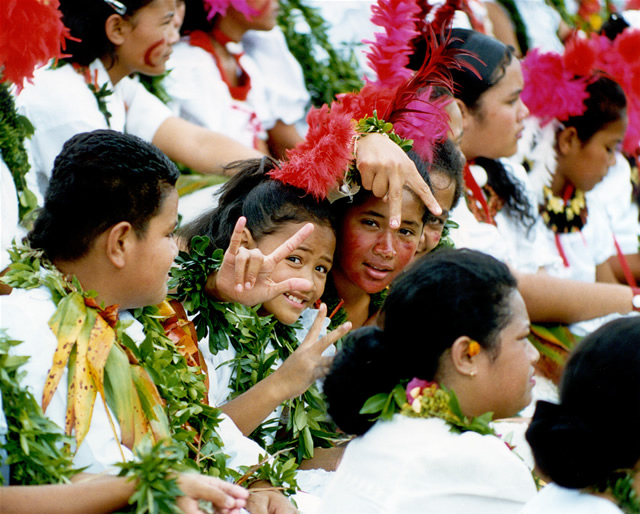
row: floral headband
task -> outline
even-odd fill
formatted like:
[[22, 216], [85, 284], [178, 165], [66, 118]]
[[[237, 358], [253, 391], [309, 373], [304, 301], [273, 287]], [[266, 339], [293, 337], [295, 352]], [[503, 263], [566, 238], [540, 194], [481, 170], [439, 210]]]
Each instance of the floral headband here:
[[16, 85], [18, 92], [21, 91], [25, 79], [30, 81], [36, 68], [45, 64], [52, 58], [57, 59], [65, 57], [62, 51], [65, 47], [65, 39], [71, 39], [69, 31], [63, 24], [58, 0], [6, 0], [0, 12], [0, 66], [0, 82], [8, 81]]
[[247, 0], [203, 0], [204, 6], [208, 13], [206, 18], [210, 20], [214, 17], [219, 14], [223, 16], [226, 14], [228, 8], [232, 7], [243, 14], [247, 18], [257, 15], [257, 11], [248, 5]]
[[584, 113], [586, 109], [584, 102], [588, 97], [587, 86], [596, 78], [598, 73], [607, 75], [618, 83], [624, 91], [627, 98], [628, 127], [623, 144], [624, 151], [629, 155], [637, 155], [640, 149], [640, 61], [637, 57], [637, 50], [640, 46], [640, 30], [628, 28], [618, 35], [614, 41], [609, 40], [606, 36], [593, 34], [588, 38], [576, 35], [568, 42], [563, 55], [553, 52], [543, 53], [536, 49], [529, 52], [522, 63], [524, 81], [525, 85], [521, 96], [531, 113], [539, 119], [543, 125], [554, 119], [565, 121], [572, 116], [578, 116]]

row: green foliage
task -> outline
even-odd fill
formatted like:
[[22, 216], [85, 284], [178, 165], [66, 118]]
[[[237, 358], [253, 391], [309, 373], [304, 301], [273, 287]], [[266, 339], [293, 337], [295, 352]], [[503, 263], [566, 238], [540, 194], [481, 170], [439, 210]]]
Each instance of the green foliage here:
[[459, 229], [459, 224], [452, 220], [448, 219], [445, 222], [445, 223], [441, 237], [437, 246], [431, 251], [436, 251], [445, 248], [455, 248], [455, 244], [450, 235], [452, 229]]
[[261, 465], [257, 470], [253, 471], [249, 468], [245, 466], [241, 466], [241, 471], [252, 472], [252, 481], [263, 480], [267, 481], [277, 488], [281, 488], [284, 494], [289, 495], [296, 493], [298, 489], [296, 477], [297, 464], [294, 457], [287, 459], [279, 458], [279, 455], [271, 456], [261, 454], [260, 459]]
[[393, 389], [390, 394], [380, 393], [373, 396], [368, 399], [360, 410], [360, 414], [379, 414], [371, 419], [371, 422], [378, 419], [390, 421], [394, 414], [399, 411], [406, 402], [405, 386], [398, 384]]
[[167, 91], [163, 83], [164, 79], [168, 76], [171, 70], [166, 70], [165, 72], [159, 75], [152, 76], [143, 74], [138, 74], [139, 81], [148, 91], [161, 100], [164, 104], [168, 104], [171, 100], [171, 97]]
[[147, 437], [135, 450], [136, 459], [128, 462], [116, 464], [121, 468], [119, 476], [129, 476], [131, 480], [137, 479], [135, 491], [129, 500], [129, 505], [135, 505], [135, 514], [173, 513], [178, 514], [182, 512], [175, 504], [176, 498], [185, 494], [178, 487], [174, 472], [182, 467], [181, 462], [184, 457], [182, 449], [175, 445], [170, 445], [162, 441], [153, 445]]
[[2, 397], [4, 413], [7, 419], [8, 431], [6, 442], [2, 447], [8, 454], [7, 464], [11, 466], [11, 482], [15, 485], [30, 485], [60, 483], [66, 482], [78, 471], [73, 469], [71, 450], [73, 438], [64, 435], [62, 430], [45, 416], [32, 394], [20, 386], [20, 382], [26, 373], [18, 370], [29, 358], [9, 354], [10, 348], [20, 345], [20, 341], [10, 340], [4, 331], [0, 331], [0, 390]]
[[21, 220], [30, 212], [37, 207], [37, 200], [33, 192], [28, 189], [26, 182], [26, 174], [29, 170], [29, 163], [27, 153], [24, 147], [24, 140], [34, 134], [34, 128], [26, 117], [19, 115], [16, 110], [14, 101], [7, 83], [3, 81], [0, 85], [0, 156], [10, 170], [17, 191], [19, 207], [19, 216]]
[[615, 472], [602, 483], [592, 488], [595, 492], [602, 493], [607, 492], [611, 494], [622, 511], [626, 514], [640, 514], [640, 500], [634, 486], [634, 483], [637, 471], [633, 470], [620, 470]]
[[363, 135], [370, 133], [380, 133], [387, 136], [395, 143], [406, 152], [411, 151], [413, 144], [413, 140], [409, 139], [404, 139], [398, 135], [393, 130], [393, 124], [385, 121], [378, 118], [377, 111], [375, 109], [373, 115], [369, 117], [359, 120], [356, 127], [357, 132]]
[[[330, 43], [327, 34], [328, 27], [326, 22], [319, 13], [319, 9], [307, 6], [302, 0], [281, 0], [279, 17], [278, 22], [286, 38], [289, 49], [300, 64], [303, 70], [306, 86], [310, 93], [313, 105], [318, 106], [331, 103], [339, 93], [359, 91], [363, 84], [353, 48], [347, 57], [343, 57]], [[301, 24], [306, 25], [309, 30], [303, 33], [299, 29]]]

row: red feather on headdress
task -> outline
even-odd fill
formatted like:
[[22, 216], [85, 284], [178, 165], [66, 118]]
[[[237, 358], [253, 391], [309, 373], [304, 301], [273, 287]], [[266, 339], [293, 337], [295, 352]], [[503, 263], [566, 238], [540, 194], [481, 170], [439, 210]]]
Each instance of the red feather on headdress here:
[[281, 169], [275, 169], [268, 173], [270, 177], [303, 190], [311, 194], [318, 199], [325, 199], [330, 191], [337, 185], [344, 176], [353, 158], [353, 139], [356, 134], [354, 122], [350, 113], [341, 108], [330, 108], [325, 104], [320, 109], [312, 108], [307, 117], [309, 127], [305, 140], [292, 149], [286, 152], [288, 160], [282, 164]]
[[35, 68], [45, 65], [51, 58], [58, 59], [64, 57], [65, 39], [71, 39], [69, 31], [62, 23], [62, 15], [58, 8], [59, 4], [58, 0], [6, 0], [0, 11], [0, 62], [1, 82], [8, 81], [16, 85], [18, 92], [22, 89], [25, 78], [31, 82]]

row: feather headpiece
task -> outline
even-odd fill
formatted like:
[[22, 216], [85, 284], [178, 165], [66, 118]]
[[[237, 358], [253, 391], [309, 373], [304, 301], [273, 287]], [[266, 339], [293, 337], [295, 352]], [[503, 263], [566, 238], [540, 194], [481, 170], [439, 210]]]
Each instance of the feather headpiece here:
[[243, 14], [248, 19], [258, 14], [258, 11], [251, 7], [246, 0], [203, 0], [204, 5], [207, 12], [207, 19], [210, 20], [214, 17], [219, 14], [223, 16], [226, 14], [228, 8], [232, 7]]
[[18, 92], [22, 89], [25, 79], [31, 81], [35, 69], [45, 64], [52, 58], [57, 59], [64, 57], [65, 39], [71, 39], [69, 31], [62, 23], [62, 15], [58, 8], [59, 0], [5, 0], [0, 11], [0, 64], [0, 82], [8, 81], [16, 85]]

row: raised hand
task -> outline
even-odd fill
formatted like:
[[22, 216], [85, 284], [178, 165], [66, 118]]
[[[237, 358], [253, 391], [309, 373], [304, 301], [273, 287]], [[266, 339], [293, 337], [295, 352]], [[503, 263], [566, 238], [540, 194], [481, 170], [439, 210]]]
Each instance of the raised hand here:
[[415, 165], [403, 150], [388, 138], [380, 134], [371, 133], [359, 138], [356, 159], [356, 164], [360, 173], [362, 186], [373, 193], [377, 197], [389, 202], [390, 214], [390, 227], [394, 229], [399, 228], [401, 221], [403, 189], [405, 184], [420, 197], [431, 213], [437, 216], [442, 212], [430, 189], [417, 170]]
[[310, 235], [314, 228], [312, 223], [305, 224], [302, 228], [270, 254], [265, 256], [258, 248], [248, 249], [241, 246], [243, 230], [246, 224], [246, 218], [240, 217], [237, 222], [232, 235], [229, 246], [224, 256], [223, 262], [219, 270], [209, 276], [206, 286], [207, 294], [222, 301], [238, 302], [250, 306], [262, 303], [288, 291], [302, 291], [311, 289], [312, 285], [308, 280], [297, 278], [291, 278], [275, 284], [271, 279], [271, 275], [277, 263], [289, 255]]

